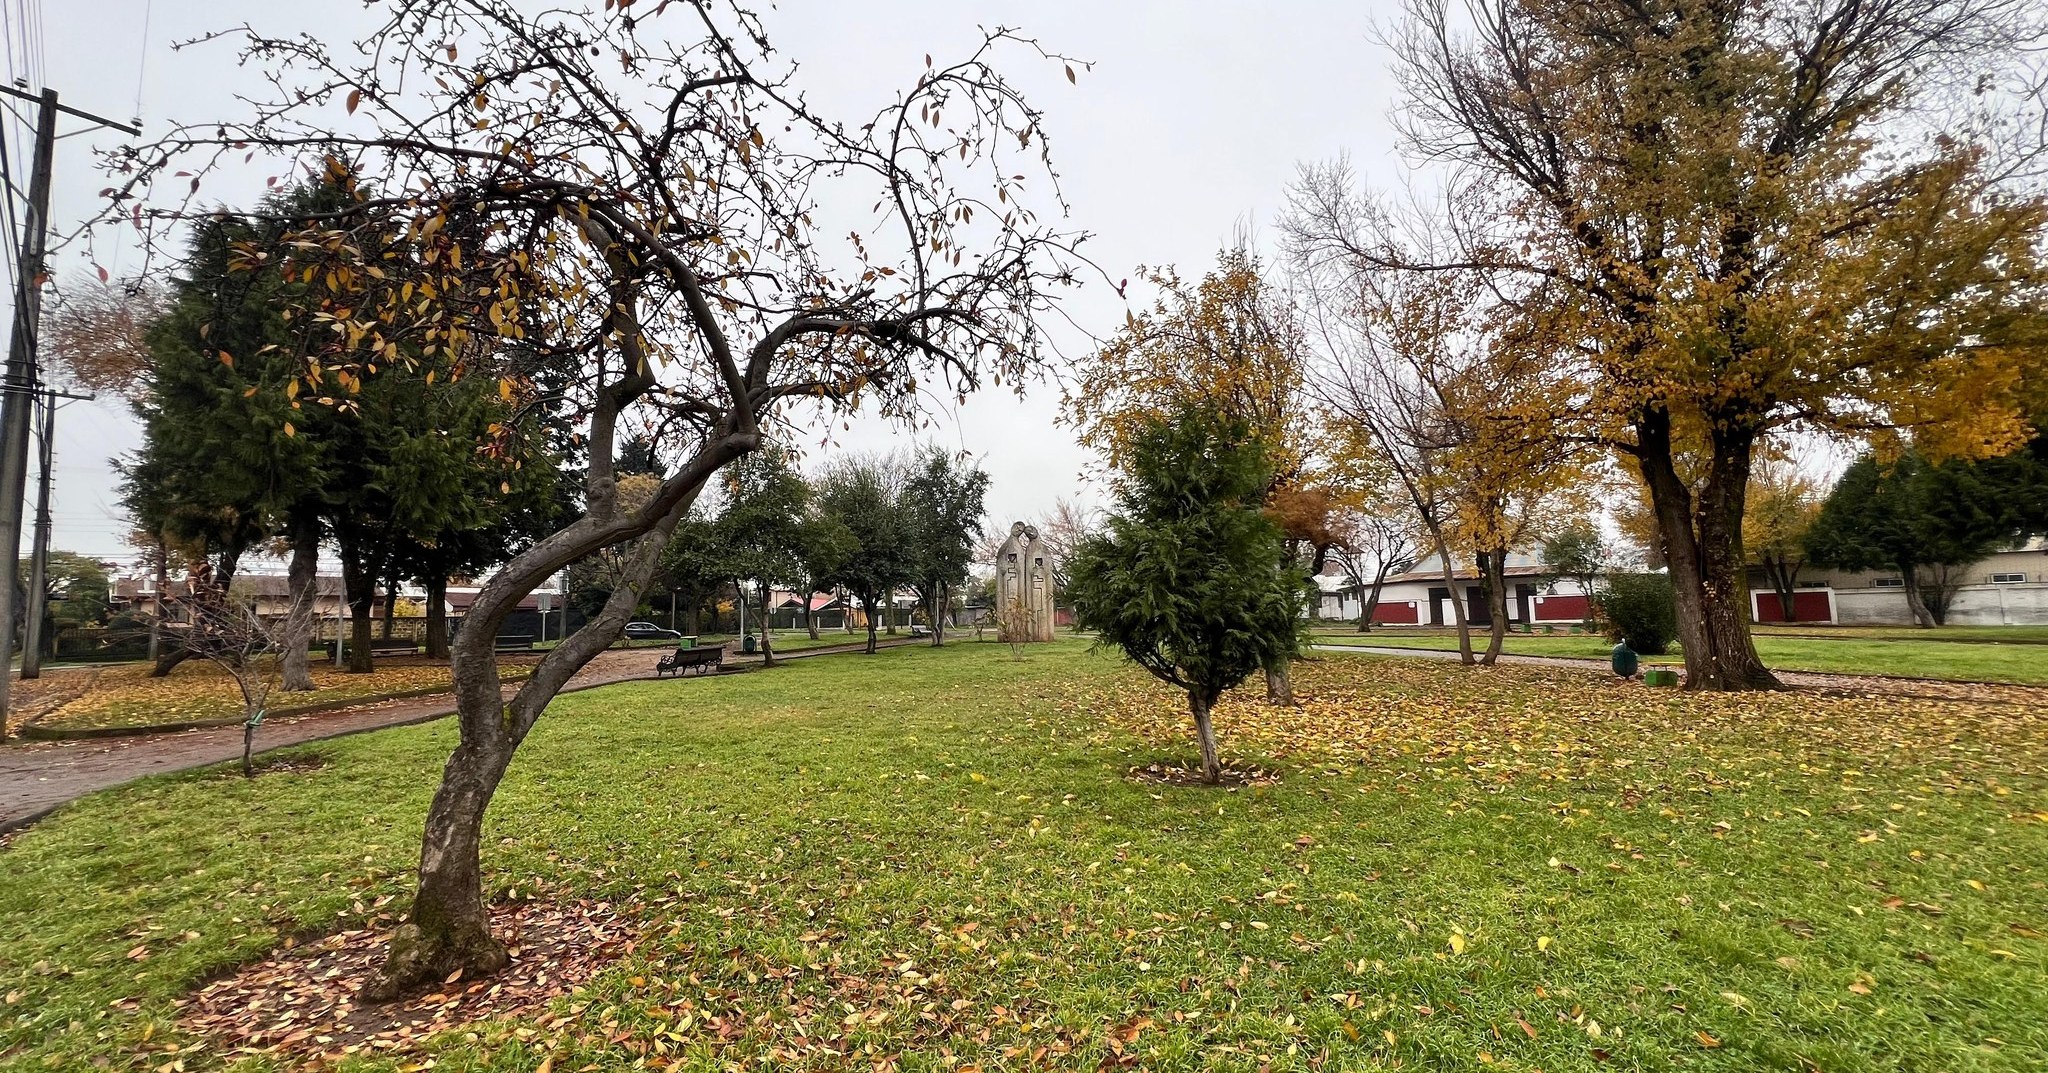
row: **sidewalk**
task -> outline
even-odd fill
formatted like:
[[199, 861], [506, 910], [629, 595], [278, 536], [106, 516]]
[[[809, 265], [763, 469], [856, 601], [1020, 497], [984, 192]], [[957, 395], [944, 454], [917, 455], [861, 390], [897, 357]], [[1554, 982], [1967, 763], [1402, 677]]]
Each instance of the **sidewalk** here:
[[[241, 758], [242, 728], [236, 725], [149, 736], [50, 742], [15, 741], [0, 746], [0, 833], [22, 826], [79, 797], [149, 775], [186, 770]], [[454, 713], [452, 692], [426, 696], [371, 702], [342, 709], [266, 720], [256, 738], [259, 753], [358, 733], [431, 721]], [[665, 652], [659, 648], [614, 649], [601, 653], [572, 678], [564, 694], [627, 681], [655, 679], [654, 665]], [[778, 663], [831, 654], [862, 651], [865, 642], [777, 654]], [[726, 660], [727, 667], [758, 666], [760, 657], [735, 655]], [[917, 642], [908, 640], [882, 641], [880, 647], [900, 647]], [[508, 699], [520, 683], [511, 683], [504, 690]]]

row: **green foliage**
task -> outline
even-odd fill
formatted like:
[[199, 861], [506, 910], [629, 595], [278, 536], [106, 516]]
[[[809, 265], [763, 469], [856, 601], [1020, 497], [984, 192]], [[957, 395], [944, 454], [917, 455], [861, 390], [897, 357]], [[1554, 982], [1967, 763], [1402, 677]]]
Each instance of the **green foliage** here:
[[845, 586], [869, 612], [871, 628], [875, 614], [893, 591], [915, 580], [919, 567], [914, 528], [904, 519], [902, 496], [903, 475], [889, 459], [876, 457], [863, 457], [846, 460], [826, 474], [815, 491], [822, 513], [835, 520], [845, 537], [844, 554], [834, 570], [822, 579], [826, 584]]
[[1619, 573], [1608, 576], [1606, 589], [1597, 595], [1594, 604], [1611, 640], [1624, 642], [1639, 655], [1656, 655], [1664, 653], [1676, 636], [1676, 615], [1672, 582], [1668, 575], [1659, 573]]
[[[111, 604], [111, 583], [105, 565], [96, 559], [70, 551], [50, 551], [46, 571], [46, 617], [53, 626], [73, 627], [105, 623]], [[19, 576], [26, 581], [29, 575], [29, 559], [22, 559]]]
[[927, 447], [917, 455], [902, 494], [902, 512], [916, 561], [913, 582], [928, 608], [937, 616], [937, 605], [952, 588], [965, 580], [974, 555], [974, 544], [983, 532], [984, 501], [990, 478], [984, 470], [963, 464], [937, 447]]
[[2027, 525], [2019, 508], [2028, 504], [2027, 474], [2016, 465], [1955, 462], [1934, 465], [1911, 450], [1889, 465], [1867, 454], [1851, 465], [1837, 482], [1804, 540], [1806, 549], [1816, 563], [1850, 570], [1895, 569], [1903, 571], [1923, 566], [1973, 563], [2021, 536]]
[[794, 581], [801, 572], [804, 516], [812, 492], [781, 449], [769, 444], [720, 470], [724, 506], [717, 519], [712, 544], [713, 568], [727, 577], [742, 578], [770, 586]]
[[1541, 559], [1545, 570], [1551, 577], [1569, 579], [1578, 583], [1582, 592], [1591, 593], [1596, 578], [1604, 572], [1613, 554], [1596, 527], [1580, 522], [1565, 527], [1544, 542], [1541, 551]]
[[1100, 535], [1084, 541], [1074, 555], [1068, 592], [1081, 628], [1091, 630], [1155, 676], [1209, 702], [1269, 664], [1292, 655], [1299, 648], [1305, 597], [1304, 578], [1282, 564], [1280, 530], [1261, 509], [1270, 478], [1269, 462], [1246, 422], [1189, 408], [1171, 418], [1145, 421], [1130, 436], [1116, 506]]

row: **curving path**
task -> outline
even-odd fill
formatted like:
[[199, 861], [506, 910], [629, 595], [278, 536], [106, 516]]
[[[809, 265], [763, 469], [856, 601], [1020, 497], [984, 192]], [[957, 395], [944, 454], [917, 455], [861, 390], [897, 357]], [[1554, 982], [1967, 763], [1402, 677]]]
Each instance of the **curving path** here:
[[[184, 770], [240, 759], [243, 729], [236, 725], [149, 736], [53, 742], [12, 741], [0, 746], [0, 833], [25, 826], [77, 797], [150, 775]], [[363, 732], [427, 722], [454, 714], [452, 692], [369, 703], [332, 711], [266, 719], [256, 739], [259, 753]], [[600, 654], [571, 680], [564, 693], [655, 677], [653, 667], [664, 651], [658, 648], [614, 649]], [[778, 653], [777, 662], [862, 650], [862, 643]], [[730, 656], [727, 667], [758, 664], [759, 657]], [[880, 642], [880, 647], [896, 647], [923, 642], [902, 639]], [[504, 690], [508, 699], [519, 684], [511, 683]]]

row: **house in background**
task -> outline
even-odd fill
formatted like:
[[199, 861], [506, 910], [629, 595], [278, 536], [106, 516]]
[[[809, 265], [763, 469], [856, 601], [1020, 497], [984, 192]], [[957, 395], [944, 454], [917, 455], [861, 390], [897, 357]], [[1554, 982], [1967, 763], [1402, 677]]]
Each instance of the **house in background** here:
[[[1904, 594], [1904, 579], [1897, 570], [1847, 571], [1807, 567], [1798, 572], [1792, 617], [1786, 616], [1780, 598], [1759, 569], [1753, 569], [1749, 579], [1753, 620], [1760, 623], [1794, 622], [1821, 625], [1915, 625]], [[1946, 617], [1948, 625], [2048, 625], [2048, 541], [2036, 539], [1965, 566], [1947, 568], [1953, 591]]]
[[[1492, 625], [1481, 576], [1473, 564], [1461, 564], [1448, 585], [1439, 569], [1424, 568], [1387, 576], [1371, 619], [1376, 626], [1451, 626], [1457, 621], [1452, 599], [1463, 600], [1467, 622], [1475, 626]], [[1551, 577], [1534, 555], [1515, 551], [1508, 556], [1504, 572], [1508, 586], [1506, 616], [1511, 625], [1578, 625], [1590, 615], [1589, 596], [1576, 581]], [[1317, 616], [1326, 620], [1357, 621], [1371, 588], [1355, 585], [1332, 563], [1315, 580], [1321, 593]]]

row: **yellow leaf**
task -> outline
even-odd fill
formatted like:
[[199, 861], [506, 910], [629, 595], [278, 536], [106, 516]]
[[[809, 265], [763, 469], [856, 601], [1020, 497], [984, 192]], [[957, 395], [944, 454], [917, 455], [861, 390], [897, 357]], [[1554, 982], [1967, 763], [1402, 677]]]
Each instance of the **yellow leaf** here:
[[1461, 954], [1465, 951], [1467, 943], [1464, 935], [1457, 933], [1453, 933], [1449, 938], [1449, 944], [1454, 953]]
[[1548, 936], [1538, 937], [1537, 943], [1537, 947], [1540, 952], [1546, 951], [1552, 942], [1552, 938]]

